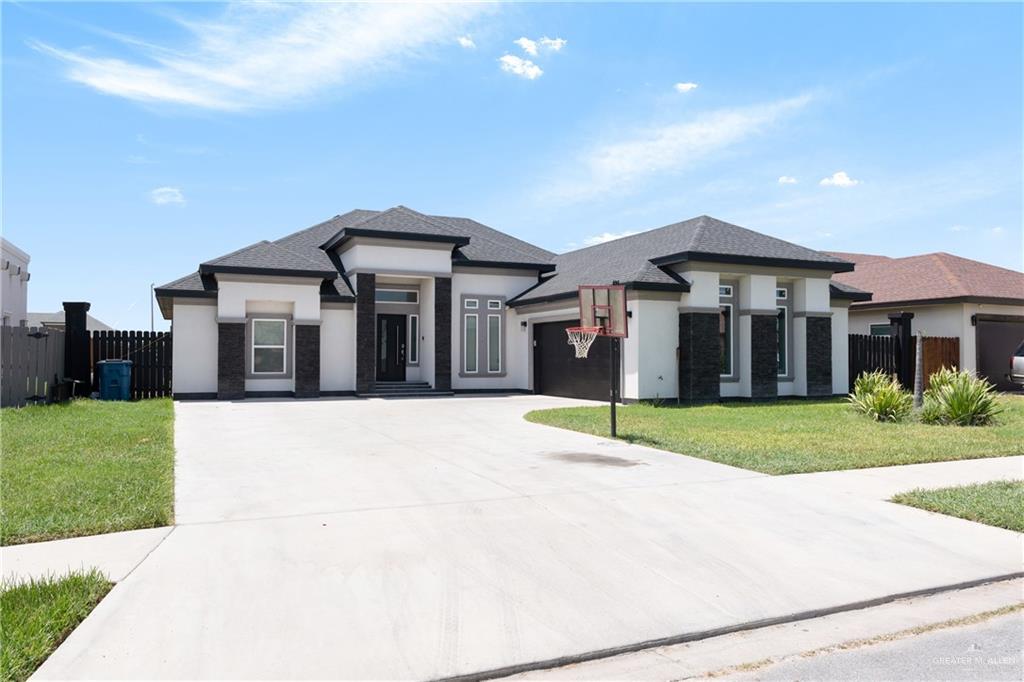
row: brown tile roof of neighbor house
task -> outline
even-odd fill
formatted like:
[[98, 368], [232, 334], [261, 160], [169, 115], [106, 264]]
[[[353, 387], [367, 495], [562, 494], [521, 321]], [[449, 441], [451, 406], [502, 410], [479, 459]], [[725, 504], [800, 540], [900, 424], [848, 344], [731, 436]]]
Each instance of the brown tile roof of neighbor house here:
[[855, 271], [838, 273], [833, 276], [835, 281], [873, 292], [872, 301], [852, 304], [856, 307], [883, 307], [901, 303], [952, 302], [1000, 303], [1014, 305], [1024, 304], [1024, 273], [941, 252], [901, 258], [892, 258], [879, 255], [832, 252], [832, 255], [856, 263]]

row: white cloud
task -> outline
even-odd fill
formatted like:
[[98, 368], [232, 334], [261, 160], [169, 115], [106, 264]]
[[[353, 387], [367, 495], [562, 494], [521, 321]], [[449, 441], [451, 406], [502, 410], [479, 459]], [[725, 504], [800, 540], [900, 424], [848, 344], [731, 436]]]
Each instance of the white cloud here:
[[500, 65], [502, 70], [530, 80], [534, 80], [543, 74], [543, 70], [536, 64], [530, 60], [521, 58], [517, 56], [506, 54], [499, 59]]
[[244, 110], [284, 106], [386, 70], [398, 68], [403, 62], [424, 56], [430, 48], [446, 43], [487, 7], [479, 4], [302, 3], [232, 3], [215, 19], [177, 21], [188, 35], [186, 44], [157, 46], [139, 41], [128, 46], [139, 54], [134, 58], [100, 57], [91, 50], [67, 50], [36, 42], [33, 47], [62, 61], [67, 67], [66, 77], [103, 93], [143, 102], [159, 102], [215, 110]]
[[837, 171], [832, 175], [821, 180], [819, 184], [822, 186], [833, 186], [845, 188], [852, 187], [861, 184], [861, 181], [850, 178], [848, 174], [844, 171]]
[[539, 43], [544, 48], [555, 52], [559, 51], [567, 44], [567, 40], [559, 38], [552, 39], [545, 36], [540, 39]]
[[458, 44], [462, 47], [468, 49], [475, 49], [476, 45], [472, 38], [468, 36], [459, 36], [457, 39]]
[[584, 238], [583, 242], [585, 246], [591, 246], [604, 243], [636, 234], [638, 233], [634, 231], [626, 231], [618, 233], [605, 232], [601, 234], [591, 236]]
[[620, 128], [614, 128], [607, 139], [583, 149], [554, 174], [556, 179], [549, 181], [542, 191], [542, 195], [565, 201], [579, 201], [611, 192], [621, 193], [630, 191], [643, 182], [661, 174], [676, 172], [731, 146], [763, 132], [781, 120], [803, 109], [812, 99], [811, 94], [753, 106], [719, 110], [705, 113], [688, 120], [644, 127], [621, 135]]
[[796, 184], [799, 182], [797, 178], [790, 176], [783, 175], [778, 178], [778, 184], [784, 185], [789, 184]]
[[525, 37], [520, 37], [520, 38], [512, 42], [517, 45], [526, 53], [531, 56], [538, 56], [538, 49], [537, 42]]
[[698, 84], [693, 82], [678, 82], [673, 86], [676, 91], [680, 93], [686, 93], [698, 88]]
[[999, 237], [1003, 236], [1006, 232], [1005, 227], [997, 226], [989, 229], [989, 234], [995, 237]]
[[950, 232], [958, 232], [967, 231], [968, 227], [959, 224], [955, 224], [948, 228]]
[[166, 186], [154, 189], [150, 193], [151, 202], [158, 205], [177, 204], [185, 204], [185, 199], [181, 190], [175, 187]]

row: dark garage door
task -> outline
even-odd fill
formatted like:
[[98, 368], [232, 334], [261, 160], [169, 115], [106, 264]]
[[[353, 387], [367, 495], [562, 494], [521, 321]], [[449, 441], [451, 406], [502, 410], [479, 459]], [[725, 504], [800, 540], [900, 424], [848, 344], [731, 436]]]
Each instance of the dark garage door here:
[[534, 325], [534, 384], [535, 392], [548, 395], [600, 400], [609, 400], [610, 338], [598, 337], [591, 347], [588, 358], [576, 359], [573, 347], [567, 343], [566, 327], [579, 325], [579, 321], [567, 321]]
[[1008, 381], [1006, 377], [1010, 369], [1010, 359], [1016, 349], [1024, 339], [1024, 321], [1008, 316], [1004, 319], [997, 319], [997, 315], [987, 319], [977, 319], [976, 338], [978, 361], [978, 373], [986, 378], [1001, 390], [1019, 390], [1016, 386]]

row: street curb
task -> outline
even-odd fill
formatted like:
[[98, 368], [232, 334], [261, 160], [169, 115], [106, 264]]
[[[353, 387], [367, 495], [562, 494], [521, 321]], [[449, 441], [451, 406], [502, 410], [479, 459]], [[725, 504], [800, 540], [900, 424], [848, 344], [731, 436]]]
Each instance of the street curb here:
[[733, 625], [642, 641], [624, 645], [542, 660], [518, 664], [455, 676], [436, 678], [433, 682], [473, 682], [500, 678], [527, 672], [550, 669], [632, 653], [654, 648], [702, 640], [724, 635], [817, 618], [840, 613], [879, 606], [903, 599], [928, 596], [995, 583], [1024, 578], [1024, 571], [941, 586], [893, 594], [886, 596], [830, 607], [799, 612], [787, 615], [745, 622]]

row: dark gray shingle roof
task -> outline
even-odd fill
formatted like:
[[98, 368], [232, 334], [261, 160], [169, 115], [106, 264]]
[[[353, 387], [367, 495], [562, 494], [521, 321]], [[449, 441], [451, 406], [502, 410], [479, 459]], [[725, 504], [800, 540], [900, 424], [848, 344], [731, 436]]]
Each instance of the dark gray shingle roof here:
[[850, 264], [839, 258], [706, 216], [696, 218], [555, 256], [556, 274], [514, 301], [519, 304], [573, 294], [581, 284], [608, 284], [614, 281], [626, 284], [673, 286], [678, 280], [658, 266], [688, 260], [751, 262], [783, 262], [796, 266], [844, 269]]
[[338, 271], [328, 263], [326, 268], [322, 263], [275, 243], [264, 240], [250, 245], [228, 254], [205, 262], [200, 265], [200, 272], [205, 273], [253, 270], [258, 271], [271, 271], [283, 273], [291, 272], [329, 277]]

